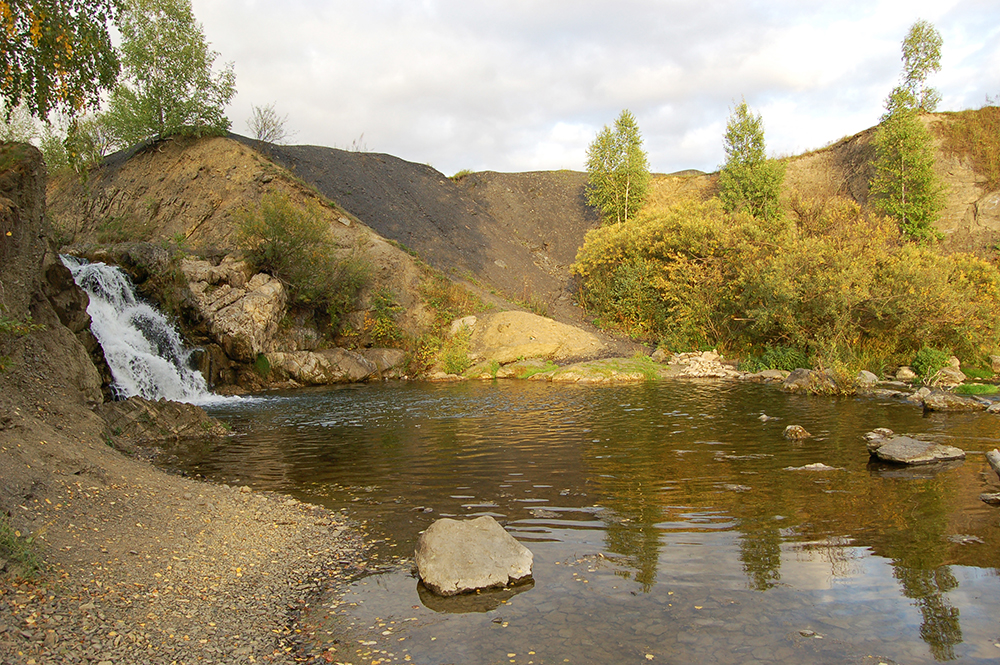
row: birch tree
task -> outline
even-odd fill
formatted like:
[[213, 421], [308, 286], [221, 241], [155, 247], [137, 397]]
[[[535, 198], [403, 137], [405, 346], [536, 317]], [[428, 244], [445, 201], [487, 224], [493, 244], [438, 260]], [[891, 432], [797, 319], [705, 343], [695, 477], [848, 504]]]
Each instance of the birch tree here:
[[635, 214], [645, 201], [648, 191], [650, 175], [646, 153], [642, 149], [642, 138], [634, 116], [626, 109], [621, 112], [613, 127], [605, 126], [588, 148], [587, 170], [588, 180], [586, 191], [588, 204], [598, 209], [604, 221], [618, 223], [626, 222]]

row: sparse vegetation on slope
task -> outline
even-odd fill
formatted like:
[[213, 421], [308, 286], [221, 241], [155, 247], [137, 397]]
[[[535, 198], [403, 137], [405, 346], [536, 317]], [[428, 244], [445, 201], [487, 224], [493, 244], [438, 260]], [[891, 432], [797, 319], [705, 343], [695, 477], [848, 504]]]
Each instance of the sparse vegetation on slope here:
[[330, 236], [327, 222], [318, 203], [310, 199], [303, 205], [296, 204], [285, 194], [268, 192], [256, 205], [248, 205], [237, 214], [238, 243], [257, 272], [266, 272], [281, 280], [289, 290], [291, 303], [318, 309], [329, 317], [331, 330], [335, 333], [344, 314], [352, 309], [359, 293], [368, 279], [368, 267], [365, 262], [349, 252], [345, 255]]
[[1000, 105], [987, 105], [980, 109], [964, 111], [953, 115], [950, 122], [940, 124], [940, 131], [943, 136], [945, 150], [953, 154], [968, 158], [976, 172], [985, 178], [984, 187], [988, 190], [1000, 189]]

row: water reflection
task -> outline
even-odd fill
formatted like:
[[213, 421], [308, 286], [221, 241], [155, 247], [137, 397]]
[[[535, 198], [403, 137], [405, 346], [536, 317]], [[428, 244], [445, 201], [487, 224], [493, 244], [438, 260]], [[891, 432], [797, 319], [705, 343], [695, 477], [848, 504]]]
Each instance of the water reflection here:
[[[751, 641], [782, 662], [788, 627], [812, 618], [842, 641], [828, 640], [823, 648], [796, 639], [789, 659], [843, 662], [853, 646], [874, 653], [888, 644], [896, 661], [991, 659], [1000, 655], [991, 616], [1000, 610], [996, 569], [1000, 564], [1000, 528], [996, 510], [978, 501], [980, 491], [996, 491], [996, 477], [985, 475], [981, 451], [997, 446], [996, 420], [984, 415], [938, 414], [926, 418], [914, 407], [872, 400], [786, 396], [770, 388], [707, 381], [608, 388], [526, 383], [368, 386], [305, 391], [272, 397], [247, 410], [223, 405], [214, 414], [230, 421], [241, 436], [223, 445], [190, 446], [174, 451], [173, 465], [218, 479], [292, 493], [303, 499], [349, 510], [394, 547], [382, 559], [411, 551], [418, 533], [438, 517], [492, 514], [536, 553], [536, 587], [500, 606], [553, 607], [531, 619], [531, 635], [550, 640], [553, 653], [591, 654], [580, 635], [600, 630], [555, 624], [579, 598], [612, 642], [627, 627], [632, 610], [687, 629], [634, 628], [638, 636], [666, 652], [721, 662]], [[972, 454], [962, 464], [908, 471], [870, 464], [860, 434], [878, 426], [961, 447]], [[683, 593], [691, 595], [690, 607], [716, 608], [709, 624], [671, 615]], [[989, 593], [965, 594], [962, 583], [971, 570], [988, 570]], [[412, 586], [403, 600], [365, 598], [385, 614], [420, 602]], [[803, 425], [814, 437], [790, 443], [781, 434], [787, 424]], [[791, 470], [819, 462], [834, 468], [826, 471]], [[730, 614], [730, 600], [748, 609]], [[714, 638], [686, 642], [690, 633]], [[908, 640], [927, 645], [921, 653]], [[612, 648], [610, 662], [623, 662]]]

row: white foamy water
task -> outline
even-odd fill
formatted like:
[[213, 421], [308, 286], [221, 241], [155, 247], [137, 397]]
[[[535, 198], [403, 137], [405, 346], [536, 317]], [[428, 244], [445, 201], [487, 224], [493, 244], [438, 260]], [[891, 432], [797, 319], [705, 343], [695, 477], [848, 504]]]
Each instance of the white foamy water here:
[[137, 298], [134, 287], [127, 275], [117, 267], [100, 262], [90, 263], [77, 258], [63, 255], [60, 259], [72, 272], [75, 282], [88, 293], [90, 300], [88, 311], [92, 319], [91, 330], [101, 345], [114, 379], [112, 388], [117, 397], [124, 398], [135, 396], [156, 400], [161, 398], [188, 403], [205, 403], [223, 399], [210, 392], [202, 374], [191, 366], [192, 350], [185, 348], [177, 330], [165, 316], [153, 307]]

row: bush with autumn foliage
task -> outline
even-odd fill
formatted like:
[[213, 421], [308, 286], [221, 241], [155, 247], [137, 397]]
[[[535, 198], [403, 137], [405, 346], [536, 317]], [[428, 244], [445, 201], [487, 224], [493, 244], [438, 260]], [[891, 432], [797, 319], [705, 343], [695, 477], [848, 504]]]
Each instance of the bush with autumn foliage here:
[[880, 371], [891, 365], [907, 363], [925, 346], [950, 350], [964, 360], [977, 363], [1000, 347], [1000, 272], [994, 265], [966, 254], [944, 254], [932, 247], [903, 242], [897, 223], [843, 199], [799, 205], [799, 214], [766, 221], [742, 214], [727, 214], [717, 200], [685, 202], [665, 208], [646, 209], [630, 222], [589, 231], [573, 269], [583, 281], [581, 300], [599, 323], [675, 350], [717, 347], [732, 355], [753, 356], [777, 347], [800, 350], [817, 366]]

